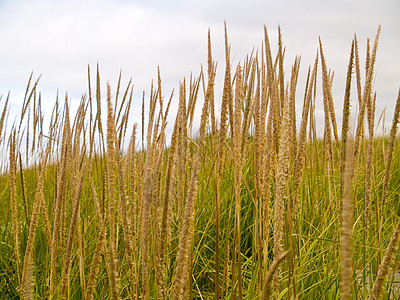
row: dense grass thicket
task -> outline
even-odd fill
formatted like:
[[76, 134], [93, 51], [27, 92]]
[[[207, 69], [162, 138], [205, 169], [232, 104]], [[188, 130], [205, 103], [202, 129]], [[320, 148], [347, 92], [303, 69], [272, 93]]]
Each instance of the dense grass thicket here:
[[[236, 67], [231, 66], [228, 37], [225, 33], [226, 58], [222, 100], [214, 101], [216, 64], [213, 60], [209, 38], [207, 71], [182, 82], [179, 87], [178, 107], [171, 136], [166, 135], [167, 118], [172, 97], [163, 95], [160, 73], [148, 96], [141, 101], [132, 98], [131, 82], [125, 89], [118, 84], [113, 94], [108, 84], [106, 94], [101, 94], [99, 70], [93, 83], [89, 80], [87, 97], [83, 97], [75, 115], [70, 115], [69, 100], [56, 99], [49, 128], [45, 128], [38, 83], [30, 79], [19, 120], [6, 130], [9, 98], [1, 98], [0, 143], [8, 157], [0, 177], [0, 299], [223, 299], [386, 299], [398, 297], [396, 277], [400, 250], [398, 243], [400, 231], [400, 148], [396, 138], [400, 108], [400, 93], [396, 103], [390, 135], [375, 137], [375, 102], [379, 100], [373, 90], [374, 70], [380, 28], [374, 42], [368, 45], [365, 62], [361, 68], [356, 35], [350, 46], [347, 79], [342, 101], [331, 96], [333, 73], [327, 67], [321, 41], [315, 62], [308, 70], [304, 97], [295, 99], [301, 59], [295, 58], [290, 76], [284, 77], [284, 48], [279, 29], [278, 52], [272, 55], [266, 29], [262, 51], [248, 57]], [[325, 124], [315, 124], [315, 106], [317, 101], [323, 101]], [[355, 129], [350, 130], [350, 98], [358, 100]], [[142, 110], [141, 132], [129, 123], [129, 116]], [[302, 116], [296, 116], [295, 103], [303, 103]], [[343, 111], [343, 124], [336, 124], [337, 110]], [[323, 137], [317, 137], [317, 126], [323, 129]], [[195, 111], [197, 99], [201, 102], [201, 111]], [[357, 86], [356, 93], [350, 94], [352, 86]], [[316, 89], [321, 89], [322, 97], [317, 96]], [[200, 116], [200, 124], [195, 124], [196, 116]], [[100, 111], [105, 102], [108, 110]]]

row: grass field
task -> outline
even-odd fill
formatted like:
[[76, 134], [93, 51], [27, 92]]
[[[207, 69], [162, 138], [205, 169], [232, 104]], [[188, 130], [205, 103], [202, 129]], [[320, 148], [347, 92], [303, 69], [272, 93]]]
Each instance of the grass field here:
[[[333, 74], [327, 67], [321, 41], [315, 63], [306, 74], [300, 74], [300, 58], [295, 58], [289, 78], [284, 76], [284, 50], [279, 29], [278, 52], [273, 56], [266, 29], [262, 52], [248, 57], [235, 67], [231, 66], [228, 37], [226, 33], [226, 57], [222, 99], [215, 99], [214, 89], [216, 70], [209, 41], [208, 68], [198, 76], [183, 81], [178, 88], [178, 107], [171, 135], [166, 134], [167, 119], [172, 98], [163, 94], [160, 74], [144, 101], [133, 100], [131, 82], [125, 89], [118, 84], [113, 95], [108, 84], [106, 94], [101, 94], [99, 70], [74, 115], [70, 115], [69, 100], [56, 99], [48, 130], [44, 120], [37, 82], [29, 80], [19, 120], [6, 128], [9, 98], [1, 98], [0, 142], [8, 157], [1, 168], [6, 171], [0, 176], [0, 299], [236, 299], [376, 299], [397, 297], [396, 268], [399, 259], [400, 207], [400, 149], [397, 136], [400, 107], [400, 92], [397, 98], [390, 135], [374, 135], [376, 95], [373, 90], [374, 70], [380, 28], [374, 41], [369, 47], [362, 67], [356, 36], [351, 44], [346, 85], [342, 102], [332, 97]], [[317, 101], [323, 101], [325, 124], [316, 124], [315, 107]], [[307, 81], [302, 99], [296, 98], [298, 75], [306, 76]], [[142, 110], [141, 132], [129, 123], [129, 116]], [[351, 112], [350, 98], [358, 100], [357, 113]], [[296, 116], [295, 103], [302, 103], [302, 116]], [[356, 126], [350, 130], [350, 114], [356, 115]], [[342, 124], [337, 124], [336, 113], [340, 109], [343, 113]], [[317, 136], [317, 126], [323, 129], [323, 136]], [[352, 86], [357, 86], [356, 93], [350, 94]], [[317, 89], [322, 89], [322, 97], [317, 97]], [[196, 112], [198, 98], [202, 108]]]

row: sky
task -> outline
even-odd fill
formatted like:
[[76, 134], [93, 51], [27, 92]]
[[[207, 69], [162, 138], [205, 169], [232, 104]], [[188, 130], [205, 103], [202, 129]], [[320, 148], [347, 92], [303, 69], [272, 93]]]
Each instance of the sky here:
[[[378, 49], [374, 89], [377, 93], [376, 118], [386, 109], [388, 127], [393, 114], [394, 104], [400, 84], [400, 0], [357, 0], [353, 1], [295, 0], [272, 1], [260, 0], [213, 0], [191, 1], [175, 0], [167, 1], [155, 0], [139, 1], [117, 0], [84, 1], [18, 0], [0, 0], [0, 83], [1, 107], [10, 91], [10, 116], [17, 115], [21, 109], [25, 87], [32, 71], [34, 79], [42, 75], [38, 87], [42, 94], [45, 112], [49, 117], [57, 95], [68, 94], [73, 108], [78, 105], [82, 95], [87, 93], [87, 69], [89, 64], [93, 74], [98, 62], [103, 87], [109, 81], [114, 93], [120, 70], [122, 70], [122, 87], [132, 78], [134, 86], [134, 107], [131, 117], [134, 122], [139, 122], [142, 91], [149, 93], [151, 81], [157, 77], [157, 66], [160, 66], [164, 96], [168, 98], [173, 89], [177, 90], [183, 78], [199, 74], [201, 66], [207, 65], [207, 32], [210, 28], [214, 60], [218, 61], [216, 95], [217, 99], [221, 97], [221, 87], [224, 70], [224, 20], [227, 24], [233, 65], [243, 61], [253, 49], [261, 49], [264, 24], [268, 30], [273, 53], [277, 51], [277, 28], [280, 24], [286, 49], [285, 62], [286, 77], [297, 54], [301, 56], [301, 64], [296, 109], [301, 113], [303, 91], [308, 67], [313, 64], [318, 45], [318, 37], [322, 40], [328, 67], [335, 71], [333, 94], [336, 112], [340, 123], [347, 66], [352, 38], [356, 32], [360, 46], [361, 64], [365, 63], [366, 38], [374, 40], [379, 24], [382, 28]], [[322, 104], [317, 110], [317, 121], [323, 117]], [[177, 105], [176, 98], [173, 105]]]

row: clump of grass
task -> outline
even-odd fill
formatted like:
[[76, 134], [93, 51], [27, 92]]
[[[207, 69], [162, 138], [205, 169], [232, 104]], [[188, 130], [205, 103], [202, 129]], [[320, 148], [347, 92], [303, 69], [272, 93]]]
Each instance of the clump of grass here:
[[[179, 241], [177, 257], [176, 275], [175, 280], [173, 298], [176, 299], [187, 299], [187, 285], [189, 281], [190, 271], [190, 255], [192, 244], [194, 225], [195, 203], [195, 199], [197, 192], [199, 165], [206, 131], [205, 128], [209, 115], [209, 105], [210, 97], [206, 95], [202, 110], [198, 142], [199, 147], [197, 155], [194, 159], [192, 167], [192, 175], [188, 195], [186, 200], [182, 226], [179, 235]], [[209, 93], [214, 82], [212, 77], [209, 82], [208, 91]]]
[[10, 171], [10, 197], [12, 208], [12, 216], [14, 243], [14, 251], [15, 259], [17, 270], [18, 282], [19, 286], [21, 286], [20, 251], [20, 240], [18, 216], [17, 198], [16, 177], [16, 159], [15, 155], [16, 139], [16, 134], [14, 130], [10, 138]]
[[52, 250], [50, 256], [51, 261], [50, 270], [50, 297], [54, 297], [56, 292], [56, 276], [57, 254], [57, 250], [59, 247], [58, 242], [60, 238], [61, 214], [62, 208], [65, 204], [66, 177], [67, 171], [67, 165], [69, 154], [70, 149], [68, 147], [67, 141], [70, 133], [69, 114], [68, 102], [66, 101], [65, 106], [66, 104], [65, 113], [66, 111], [65, 118], [62, 138], [61, 153], [61, 158], [59, 175], [57, 181], [57, 196], [55, 204], [54, 215], [53, 227], [52, 244]]
[[[372, 47], [367, 46], [365, 83], [362, 87], [357, 37], [352, 41], [344, 91], [343, 120], [339, 137], [332, 91], [334, 70], [328, 70], [321, 39], [314, 63], [307, 71], [300, 127], [296, 127], [297, 83], [303, 75], [299, 57], [295, 58], [289, 76], [285, 76], [285, 50], [280, 27], [276, 32], [278, 46], [275, 54], [270, 44], [270, 36], [265, 27], [262, 52], [255, 51], [236, 66], [231, 63], [227, 29], [225, 23], [225, 65], [219, 117], [216, 108], [217, 63], [213, 60], [210, 30], [207, 47], [207, 72], [181, 80], [178, 93], [164, 99], [160, 69], [147, 97], [143, 91], [141, 124], [131, 124], [130, 116], [141, 105], [134, 100], [131, 80], [124, 89], [119, 73], [114, 97], [109, 83], [106, 94], [102, 95], [99, 66], [94, 74], [96, 86], [92, 95], [91, 74], [88, 68], [88, 97], [82, 97], [76, 111], [71, 110], [67, 95], [63, 108], [56, 97], [48, 133], [45, 129], [41, 93], [30, 75], [18, 122], [7, 132], [8, 95], [0, 119], [0, 142], [9, 154], [4, 174], [0, 175], [0, 234], [2, 238], [0, 245], [0, 298], [167, 299], [232, 299], [280, 297], [302, 299], [367, 297], [377, 299], [382, 296], [399, 237], [400, 225], [393, 226], [394, 212], [398, 208], [395, 189], [397, 182], [394, 167], [398, 165], [397, 129], [400, 112], [400, 90], [397, 100], [389, 139], [375, 134], [375, 104], [379, 99], [372, 86], [380, 27]], [[354, 139], [350, 135], [351, 85], [354, 68], [359, 109]], [[316, 124], [317, 89], [323, 92], [324, 124]], [[169, 137], [168, 116], [178, 98], [176, 117]], [[203, 101], [199, 126], [195, 123], [197, 101]], [[322, 85], [317, 80], [318, 62], [322, 65]], [[380, 251], [390, 239], [381, 264]], [[101, 112], [103, 101], [107, 105], [104, 123]], [[365, 117], [368, 123], [368, 142], [364, 136]], [[323, 140], [317, 134], [319, 125], [324, 127]], [[372, 288], [367, 286], [373, 277], [375, 282]]]
[[[398, 243], [400, 232], [400, 219], [392, 235], [379, 269], [370, 297], [372, 299], [379, 299], [383, 291], [383, 286], [385, 282], [391, 266], [394, 253], [394, 250]], [[398, 121], [399, 121], [400, 101], [400, 88], [399, 91], [396, 103], [393, 121], [391, 131], [389, 146], [387, 155], [390, 157], [392, 156], [394, 148], [394, 136], [396, 136]], [[387, 192], [386, 191], [385, 186], [386, 180], [386, 176], [390, 177], [390, 163], [387, 162], [385, 166], [385, 177], [383, 193]]]
[[[33, 267], [32, 259], [34, 243], [38, 221], [40, 213], [40, 209], [43, 202], [42, 200], [44, 197], [44, 179], [46, 168], [46, 164], [51, 147], [51, 141], [47, 145], [45, 155], [44, 153], [43, 163], [39, 172], [39, 177], [37, 183], [35, 198], [33, 204], [31, 220], [29, 229], [29, 233], [26, 246], [24, 257], [24, 261], [22, 275], [21, 286], [20, 284], [21, 289], [20, 294], [24, 297], [32, 297], [33, 287], [32, 289], [33, 283], [31, 283], [32, 277], [31, 271]], [[29, 287], [29, 289], [25, 291], [25, 287]]]

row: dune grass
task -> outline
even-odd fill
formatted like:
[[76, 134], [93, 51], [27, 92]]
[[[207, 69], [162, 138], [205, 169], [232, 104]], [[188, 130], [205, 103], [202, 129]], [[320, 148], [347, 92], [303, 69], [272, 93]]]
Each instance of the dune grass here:
[[[106, 95], [101, 94], [102, 87], [98, 67], [94, 84], [88, 68], [88, 94], [82, 98], [76, 113], [71, 115], [69, 98], [56, 98], [49, 129], [45, 128], [38, 81], [29, 80], [19, 120], [7, 129], [8, 97], [1, 99], [3, 109], [0, 121], [0, 144], [7, 152], [0, 178], [0, 299], [234, 299], [367, 299], [387, 299], [395, 296], [397, 285], [393, 280], [399, 256], [400, 211], [399, 194], [400, 149], [397, 136], [400, 107], [400, 91], [389, 137], [374, 134], [376, 95], [373, 90], [374, 71], [380, 27], [371, 50], [367, 50], [365, 76], [361, 76], [357, 37], [352, 40], [343, 102], [332, 97], [332, 72], [328, 67], [321, 39], [314, 65], [303, 75], [299, 56], [293, 61], [291, 74], [284, 75], [284, 46], [280, 27], [277, 53], [273, 55], [266, 27], [262, 51], [254, 53], [235, 66], [231, 65], [228, 35], [225, 25], [225, 62], [222, 101], [215, 101], [216, 63], [213, 58], [209, 31], [207, 72], [182, 80], [177, 93], [177, 109], [170, 136], [166, 129], [171, 104], [176, 97], [163, 94], [161, 70], [147, 97], [144, 93], [142, 103], [133, 97], [131, 81], [123, 91], [119, 80], [114, 95], [108, 83]], [[357, 127], [350, 131], [350, 100], [358, 98]], [[142, 110], [141, 138], [137, 131], [138, 125], [128, 122], [132, 111], [137, 112]], [[298, 76], [307, 76], [303, 99], [296, 99]], [[315, 105], [318, 100], [324, 105], [324, 124], [316, 124]], [[344, 109], [340, 136], [335, 112]], [[303, 105], [302, 116], [296, 116], [295, 106], [300, 100]], [[323, 126], [323, 138], [317, 137], [317, 126]], [[203, 105], [200, 113], [194, 110], [198, 101]], [[357, 95], [351, 95], [351, 85], [357, 86]], [[322, 99], [317, 97], [317, 88], [322, 90]], [[101, 112], [102, 103], [106, 104], [107, 111]], [[197, 113], [200, 117], [200, 125], [195, 123]]]

